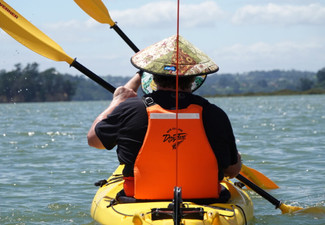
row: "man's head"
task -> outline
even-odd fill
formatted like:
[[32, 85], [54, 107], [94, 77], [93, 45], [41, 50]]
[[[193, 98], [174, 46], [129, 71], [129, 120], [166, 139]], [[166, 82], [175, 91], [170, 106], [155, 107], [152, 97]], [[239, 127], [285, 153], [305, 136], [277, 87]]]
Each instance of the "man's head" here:
[[[169, 76], [153, 75], [153, 79], [157, 86], [157, 89], [168, 89], [175, 90], [176, 88], [176, 76]], [[181, 76], [183, 77], [179, 77], [178, 82], [178, 88], [182, 91], [192, 92], [191, 91], [192, 83], [194, 82], [195, 78], [195, 76], [185, 76], [187, 77]]]
[[[193, 87], [196, 89], [203, 83], [207, 74], [213, 73], [218, 71], [218, 66], [204, 53], [182, 37], [180, 36], [174, 35], [144, 49], [134, 55], [131, 59], [131, 63], [137, 68], [150, 74], [155, 74], [156, 79], [149, 76], [142, 77], [142, 81], [145, 81], [145, 86], [152, 85], [152, 82], [160, 82], [159, 87], [170, 87], [175, 86], [176, 81], [175, 77], [178, 76], [180, 83], [181, 81], [182, 89], [188, 89], [191, 83], [194, 84], [191, 88], [193, 92]], [[164, 77], [173, 77], [168, 79]], [[198, 77], [198, 79], [192, 78], [193, 77]], [[156, 77], [161, 76], [161, 79]], [[175, 83], [172, 85], [172, 80]], [[190, 77], [183, 80], [186, 77]]]

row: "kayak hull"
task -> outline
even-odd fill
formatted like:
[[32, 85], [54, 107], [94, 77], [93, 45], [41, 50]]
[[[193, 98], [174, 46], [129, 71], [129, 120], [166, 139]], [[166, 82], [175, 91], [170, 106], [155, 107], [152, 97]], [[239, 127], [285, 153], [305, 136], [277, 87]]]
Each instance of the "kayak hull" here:
[[[173, 219], [154, 216], [154, 209], [168, 209], [168, 207], [173, 201], [159, 201], [124, 203], [118, 203], [114, 202], [117, 193], [121, 191], [123, 187], [122, 168], [120, 165], [108, 180], [108, 183], [99, 188], [93, 200], [91, 208], [91, 215], [93, 219], [101, 224], [115, 224], [134, 224], [139, 225], [144, 224], [165, 225], [174, 224]], [[226, 180], [221, 183], [231, 192], [231, 198], [228, 203], [217, 203], [209, 205], [199, 205], [192, 202], [183, 201], [183, 206], [191, 211], [191, 209], [200, 209], [202, 212], [202, 218], [193, 218], [187, 219], [185, 215], [181, 222], [182, 224], [187, 225], [225, 225], [241, 225], [248, 224], [253, 217], [253, 205], [252, 201], [245, 191], [242, 190], [229, 181]]]

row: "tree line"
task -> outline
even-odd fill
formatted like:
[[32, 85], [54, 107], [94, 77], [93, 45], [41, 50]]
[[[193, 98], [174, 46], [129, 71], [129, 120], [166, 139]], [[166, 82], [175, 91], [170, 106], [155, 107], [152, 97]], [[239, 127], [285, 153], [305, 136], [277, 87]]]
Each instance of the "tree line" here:
[[236, 95], [259, 94], [288, 93], [325, 93], [325, 67], [316, 73], [314, 72], [292, 70], [288, 71], [279, 70], [263, 71], [255, 71], [239, 74], [222, 74], [209, 77], [206, 83], [207, 88], [199, 89], [198, 92], [202, 95]]
[[22, 68], [21, 64], [16, 64], [14, 70], [7, 72], [3, 70], [0, 71], [0, 102], [33, 102], [56, 101], [69, 101], [75, 93], [76, 88], [76, 84], [68, 80], [66, 80], [64, 76], [57, 73], [54, 68], [48, 69], [42, 72], [39, 72], [37, 63], [33, 63], [26, 66], [27, 67]]
[[[16, 64], [14, 69], [11, 71], [0, 70], [0, 102], [4, 103], [13, 102], [35, 102], [58, 101], [79, 101], [102, 100], [109, 100], [113, 97], [111, 93], [83, 75], [75, 76], [68, 74], [60, 74], [53, 67], [44, 71], [39, 71], [39, 65], [36, 63], [31, 63], [24, 67], [20, 64]], [[244, 95], [248, 93], [271, 93], [285, 90], [294, 92], [313, 93], [325, 93], [325, 67], [316, 73], [312, 72], [297, 71], [293, 70], [289, 71], [276, 70], [268, 71], [255, 71], [247, 73], [237, 74], [219, 74], [209, 75], [204, 84], [204, 88], [199, 89], [194, 93], [205, 96], [228, 95]], [[129, 77], [107, 75], [103, 78], [111, 84], [116, 87], [123, 85], [131, 78]], [[142, 94], [140, 90], [139, 94]]]
[[[68, 74], [62, 74], [57, 72], [55, 68], [50, 68], [43, 71], [39, 71], [39, 65], [36, 63], [31, 63], [24, 67], [20, 64], [15, 64], [13, 71], [0, 70], [0, 103], [19, 102], [39, 102], [62, 101], [78, 101], [101, 100], [108, 100], [112, 98], [112, 94], [84, 75], [78, 75], [76, 76]], [[122, 77], [108, 76], [103, 79], [105, 79], [116, 87], [125, 84], [129, 79], [129, 77]]]

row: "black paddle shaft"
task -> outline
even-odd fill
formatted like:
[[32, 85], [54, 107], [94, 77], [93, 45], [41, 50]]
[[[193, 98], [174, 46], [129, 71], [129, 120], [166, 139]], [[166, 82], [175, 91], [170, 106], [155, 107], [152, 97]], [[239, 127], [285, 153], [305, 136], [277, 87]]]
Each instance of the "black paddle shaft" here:
[[239, 174], [235, 177], [239, 180], [242, 181], [242, 182], [253, 190], [267, 200], [271, 203], [277, 208], [279, 208], [282, 203], [274, 197], [252, 182], [240, 174]]
[[131, 48], [135, 53], [139, 52], [139, 50], [135, 45], [125, 34], [118, 26], [116, 23], [112, 26], [110, 27], [115, 30], [119, 35]]
[[78, 62], [77, 63], [76, 59], [71, 63], [70, 67], [71, 66], [77, 69], [84, 74], [97, 83], [112, 93], [114, 93], [114, 92], [116, 88], [114, 87], [110, 84], [94, 73], [88, 69]]

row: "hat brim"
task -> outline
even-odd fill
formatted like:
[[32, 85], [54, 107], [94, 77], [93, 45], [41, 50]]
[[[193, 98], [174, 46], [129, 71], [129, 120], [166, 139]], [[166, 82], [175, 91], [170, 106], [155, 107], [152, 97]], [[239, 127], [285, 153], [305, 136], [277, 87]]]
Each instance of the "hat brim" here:
[[214, 63], [212, 59], [188, 41], [181, 36], [177, 40], [177, 35], [173, 35], [136, 53], [131, 59], [131, 63], [137, 68], [141, 70], [152, 74], [172, 76], [198, 76], [210, 74], [218, 71], [219, 67]]

